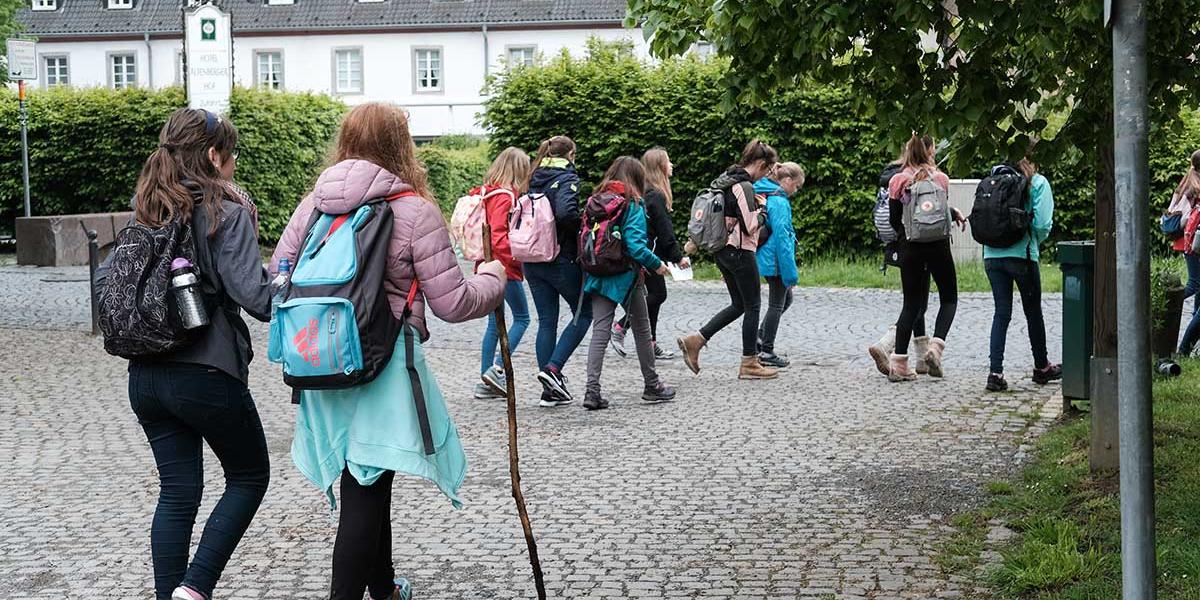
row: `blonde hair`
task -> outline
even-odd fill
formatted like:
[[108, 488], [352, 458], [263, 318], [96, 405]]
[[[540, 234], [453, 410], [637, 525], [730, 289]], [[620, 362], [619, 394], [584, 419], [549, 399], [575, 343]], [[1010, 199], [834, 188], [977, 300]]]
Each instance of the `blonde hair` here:
[[803, 186], [805, 181], [806, 176], [804, 170], [799, 164], [790, 161], [777, 164], [775, 173], [777, 181], [786, 178], [790, 178], [798, 182], [798, 188]]
[[355, 159], [368, 161], [384, 169], [412, 187], [415, 193], [430, 202], [437, 203], [428, 186], [426, 169], [417, 157], [416, 147], [409, 130], [407, 113], [397, 106], [378, 102], [372, 102], [356, 106], [344, 119], [340, 128], [333, 156], [334, 163]]
[[914, 180], [925, 179], [930, 175], [925, 170], [932, 168], [936, 170], [936, 164], [933, 159], [934, 141], [930, 135], [920, 136], [914, 133], [906, 144], [903, 156], [903, 166], [906, 170], [910, 168], [917, 171]]
[[496, 186], [512, 189], [519, 195], [526, 191], [532, 167], [529, 155], [522, 149], [510, 146], [502, 151], [492, 163], [485, 177], [484, 184], [488, 186]]
[[673, 210], [673, 196], [668, 171], [670, 163], [667, 151], [661, 147], [654, 147], [644, 153], [641, 160], [645, 170], [645, 181], [648, 189], [657, 189], [664, 194], [666, 201], [666, 207], [669, 212]]
[[1200, 192], [1200, 149], [1191, 155], [1189, 171], [1184, 175], [1176, 189], [1176, 194], [1193, 200]]

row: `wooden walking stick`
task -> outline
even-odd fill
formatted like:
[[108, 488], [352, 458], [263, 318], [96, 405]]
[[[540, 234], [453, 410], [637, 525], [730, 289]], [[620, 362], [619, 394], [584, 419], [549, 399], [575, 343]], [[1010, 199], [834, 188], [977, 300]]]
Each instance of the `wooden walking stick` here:
[[[532, 527], [527, 511], [520, 483], [515, 388], [514, 375], [504, 312], [504, 301], [495, 310], [496, 327], [506, 379], [506, 390], [509, 448], [509, 465], [512, 495], [517, 508], [527, 545], [531, 567], [533, 571], [536, 589], [539, 600], [546, 600], [544, 580]], [[491, 231], [490, 225], [485, 222], [483, 228], [484, 258], [488, 261], [492, 260], [493, 253]]]

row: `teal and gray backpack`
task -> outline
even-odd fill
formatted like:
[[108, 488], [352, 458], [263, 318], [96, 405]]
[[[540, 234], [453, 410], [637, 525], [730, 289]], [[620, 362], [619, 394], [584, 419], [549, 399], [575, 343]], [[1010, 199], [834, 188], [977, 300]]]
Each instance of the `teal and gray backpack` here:
[[367, 203], [348, 213], [339, 215], [326, 214], [314, 210], [290, 280], [272, 320], [268, 349], [268, 360], [283, 364], [283, 380], [294, 390], [293, 401], [299, 402], [299, 390], [342, 389], [365, 384], [373, 380], [389, 365], [398, 337], [403, 333], [407, 346], [408, 368], [426, 453], [432, 454], [434, 449], [420, 381], [412, 361], [415, 334], [407, 319], [418, 290], [418, 282], [414, 281], [409, 291], [403, 319], [397, 319], [392, 312], [384, 287], [393, 222], [391, 201], [416, 194], [406, 192]]
[[921, 171], [926, 173], [926, 177], [919, 180], [914, 179], [922, 172], [917, 173], [907, 190], [909, 200], [904, 208], [903, 221], [907, 240], [911, 242], [931, 242], [945, 240], [951, 237], [952, 218], [948, 200], [948, 191], [934, 181], [927, 171]]

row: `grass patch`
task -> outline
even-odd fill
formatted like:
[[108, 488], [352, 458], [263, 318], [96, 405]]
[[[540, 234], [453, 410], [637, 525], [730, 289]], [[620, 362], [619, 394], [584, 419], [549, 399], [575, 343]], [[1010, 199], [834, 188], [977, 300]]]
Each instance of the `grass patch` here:
[[[1000, 550], [1001, 562], [981, 575], [1001, 597], [1073, 600], [1120, 598], [1120, 524], [1117, 474], [1091, 474], [1086, 456], [1090, 424], [1085, 416], [1065, 422], [1040, 438], [1033, 462], [1012, 483], [994, 482], [987, 485], [994, 498], [983, 510], [954, 517], [955, 534], [942, 548], [937, 562], [948, 572], [975, 575], [990, 519], [997, 518], [1018, 534]], [[1156, 510], [1159, 598], [1200, 599], [1200, 460], [1200, 370], [1200, 359], [1183, 361], [1184, 375], [1174, 379], [1155, 379], [1154, 390]]]
[[[879, 260], [872, 259], [835, 257], [820, 257], [804, 262], [800, 267], [799, 286], [825, 288], [872, 288], [900, 290], [900, 273], [898, 268], [889, 267], [886, 272], [881, 272]], [[990, 292], [990, 286], [981, 261], [956, 264], [958, 287], [959, 292]], [[1040, 267], [1043, 293], [1057, 293], [1062, 291], [1062, 275], [1057, 264], [1043, 262]], [[696, 280], [716, 280], [720, 278], [720, 273], [712, 261], [697, 261], [694, 266]]]

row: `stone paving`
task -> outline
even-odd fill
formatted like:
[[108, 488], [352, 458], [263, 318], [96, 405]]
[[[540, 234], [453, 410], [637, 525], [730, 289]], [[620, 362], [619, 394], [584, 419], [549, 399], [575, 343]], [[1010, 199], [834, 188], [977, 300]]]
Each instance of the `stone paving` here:
[[[983, 393], [991, 303], [986, 295], [964, 294], [947, 353], [947, 379], [889, 385], [861, 352], [895, 317], [899, 296], [887, 291], [802, 289], [784, 321], [777, 346], [797, 361], [777, 382], [739, 382], [735, 377], [737, 330], [722, 331], [702, 357], [703, 373], [693, 378], [678, 360], [661, 365], [667, 379], [681, 388], [678, 401], [653, 407], [640, 404], [636, 360], [609, 356], [604, 379], [614, 407], [601, 413], [537, 407], [530, 333], [517, 356], [523, 480], [551, 598], [977, 598], [984, 592], [942, 572], [932, 560], [949, 531], [949, 515], [982, 502], [984, 482], [1012, 473], [1054, 413], [1056, 385], [1037, 387], [1027, 379], [1031, 361], [1019, 307], [1010, 332], [1008, 369], [1014, 392], [990, 396]], [[0, 346], [10, 349], [0, 361], [0, 598], [150, 598], [149, 528], [158, 486], [149, 448], [127, 404], [125, 362], [107, 355], [89, 331], [86, 270], [33, 268], [0, 267]], [[457, 421], [472, 466], [461, 494], [468, 504], [456, 512], [431, 484], [398, 478], [393, 512], [395, 561], [423, 599], [534, 598], [522, 536], [509, 493], [503, 402], [472, 400], [482, 322], [453, 326], [435, 322], [429, 354]], [[321, 493], [300, 476], [289, 460], [292, 408], [275, 367], [259, 357], [252, 367], [251, 386], [264, 422], [272, 460], [272, 489], [216, 591], [217, 598], [325, 598], [336, 521]], [[720, 283], [674, 284], [660, 325], [664, 339], [695, 328], [727, 300]], [[195, 535], [223, 487], [215, 458], [207, 454], [207, 489]], [[1060, 296], [1044, 298], [1052, 358], [1057, 360], [1061, 328]], [[582, 386], [582, 354], [567, 367], [574, 389]], [[265, 347], [265, 326], [254, 325], [257, 349]]]

